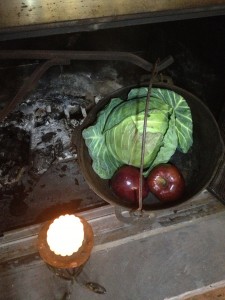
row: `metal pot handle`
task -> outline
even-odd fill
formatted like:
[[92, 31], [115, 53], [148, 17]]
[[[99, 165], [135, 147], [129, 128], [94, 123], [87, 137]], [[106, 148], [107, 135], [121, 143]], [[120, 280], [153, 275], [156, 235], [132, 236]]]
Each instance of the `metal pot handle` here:
[[155, 217], [155, 215], [153, 212], [149, 213], [150, 212], [146, 213], [145, 211], [141, 211], [130, 209], [123, 208], [119, 206], [115, 206], [115, 214], [118, 220], [124, 223], [131, 224], [137, 224], [149, 223], [153, 221]]

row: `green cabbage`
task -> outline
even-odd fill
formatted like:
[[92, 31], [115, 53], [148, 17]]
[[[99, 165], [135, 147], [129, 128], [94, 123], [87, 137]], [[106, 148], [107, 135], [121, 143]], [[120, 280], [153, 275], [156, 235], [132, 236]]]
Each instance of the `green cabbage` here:
[[[121, 122], [110, 130], [106, 131], [106, 144], [108, 149], [117, 161], [119, 161], [125, 164], [132, 165], [138, 167], [140, 166], [141, 160], [140, 154], [142, 146], [142, 141], [144, 118], [144, 112], [128, 117]], [[150, 115], [147, 120], [146, 141], [146, 148], [144, 160], [144, 167], [148, 167], [151, 162], [156, 156], [162, 143], [164, 135], [168, 127], [168, 116], [163, 112], [159, 110], [152, 110]]]
[[[146, 87], [142, 88], [132, 89], [128, 95], [127, 100], [124, 101], [119, 98], [113, 98], [110, 102], [99, 114], [95, 124], [83, 130], [82, 134], [93, 162], [92, 166], [95, 172], [103, 179], [110, 179], [119, 167], [125, 164], [140, 167], [145, 105], [148, 89]], [[152, 88], [147, 122], [145, 146], [144, 167], [144, 176], [147, 176], [150, 170], [159, 163], [165, 163], [169, 161], [171, 157], [177, 149], [185, 153], [189, 150], [193, 142], [192, 135], [192, 120], [190, 108], [184, 98], [180, 95], [172, 91], [164, 89]]]

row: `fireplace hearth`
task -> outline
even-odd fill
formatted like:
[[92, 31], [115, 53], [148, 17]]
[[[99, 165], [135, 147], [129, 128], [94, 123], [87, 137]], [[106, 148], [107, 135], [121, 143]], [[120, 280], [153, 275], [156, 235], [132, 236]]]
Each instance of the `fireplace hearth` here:
[[[136, 2], [129, 0], [122, 1], [120, 5], [115, 2], [106, 8], [106, 1], [77, 1], [77, 10], [71, 8], [71, 1], [22, 1], [13, 0], [0, 5], [1, 16], [0, 25], [0, 256], [0, 269], [2, 281], [1, 295], [6, 299], [22, 298], [61, 299], [68, 287], [65, 283], [56, 278], [46, 269], [38, 254], [37, 245], [38, 234], [43, 223], [64, 214], [75, 214], [86, 219], [94, 230], [94, 251], [84, 270], [97, 282], [101, 282], [107, 291], [107, 299], [123, 298], [136, 299], [151, 295], [152, 299], [159, 300], [224, 279], [224, 260], [223, 229], [225, 208], [224, 203], [224, 160], [220, 164], [218, 173], [211, 185], [193, 198], [172, 207], [146, 212], [140, 217], [128, 209], [108, 204], [90, 189], [79, 167], [74, 139], [86, 116], [101, 99], [120, 88], [149, 81], [152, 64], [158, 59], [162, 64], [155, 82], [174, 84], [197, 96], [211, 111], [218, 124], [224, 140], [225, 92], [224, 88], [225, 68], [225, 1], [181, 1], [155, 1]], [[89, 299], [85, 291], [76, 285], [70, 292], [78, 299]], [[88, 9], [93, 2], [96, 6], [94, 10]], [[133, 279], [138, 283], [132, 286]]]
[[[71, 139], [88, 112], [98, 101], [112, 92], [129, 84], [140, 83], [149, 78], [149, 71], [151, 64], [158, 58], [163, 61], [166, 57], [173, 57], [159, 73], [157, 80], [163, 82], [171, 82], [190, 91], [201, 99], [210, 109], [218, 121], [224, 101], [224, 93], [223, 86], [225, 61], [223, 56], [225, 45], [223, 41], [218, 42], [219, 36], [225, 31], [225, 21], [224, 16], [127, 27], [116, 29], [108, 29], [97, 32], [81, 33], [25, 39], [16, 41], [6, 41], [0, 43], [1, 71], [0, 81], [2, 89], [1, 98], [1, 106], [6, 107], [11, 100], [26, 82], [37, 67], [44, 59], [56, 57], [64, 53], [88, 53], [94, 54], [103, 51], [109, 56], [105, 61], [100, 58], [93, 59], [71, 60], [69, 65], [60, 64], [50, 68], [43, 74], [39, 81], [33, 81], [33, 89], [29, 88], [23, 93], [14, 109], [7, 113], [0, 126], [1, 148], [0, 166], [1, 174], [0, 185], [1, 193], [1, 216], [0, 221], [2, 233], [11, 229], [25, 226], [41, 222], [65, 212], [80, 212], [103, 206], [107, 204], [90, 190], [80, 172], [76, 159], [76, 151], [72, 144]], [[132, 53], [145, 62], [141, 67], [130, 62], [127, 58], [123, 60], [115, 59], [110, 53], [124, 53], [128, 56]], [[211, 38], [210, 44], [208, 40], [209, 34]], [[43, 49], [47, 51], [40, 51], [35, 49]]]

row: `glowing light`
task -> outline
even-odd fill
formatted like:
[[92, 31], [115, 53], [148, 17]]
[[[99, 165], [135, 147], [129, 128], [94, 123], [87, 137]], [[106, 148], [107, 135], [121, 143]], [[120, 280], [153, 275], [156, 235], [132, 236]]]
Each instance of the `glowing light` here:
[[73, 215], [67, 215], [61, 216], [53, 221], [49, 228], [47, 232], [47, 242], [51, 251], [58, 255], [65, 256], [69, 256], [78, 251], [82, 244], [84, 239], [84, 229], [81, 220]]

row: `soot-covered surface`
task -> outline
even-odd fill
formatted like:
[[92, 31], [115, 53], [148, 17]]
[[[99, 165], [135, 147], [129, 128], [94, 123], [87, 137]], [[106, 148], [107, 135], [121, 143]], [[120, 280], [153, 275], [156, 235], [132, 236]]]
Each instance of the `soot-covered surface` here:
[[[106, 94], [122, 86], [115, 70], [108, 65], [103, 65], [98, 72], [92, 73], [89, 68], [89, 72], [79, 71], [73, 73], [70, 69], [64, 70], [57, 68], [53, 69], [43, 78], [35, 91], [13, 112], [7, 118], [0, 128], [1, 147], [0, 158], [0, 165], [1, 177], [0, 182], [1, 196], [0, 209], [1, 213], [0, 224], [3, 231], [21, 225], [43, 221], [62, 213], [67, 212], [73, 213], [105, 204], [102, 200], [95, 195], [88, 187], [80, 173], [76, 158], [76, 150], [71, 141], [73, 135], [81, 123], [89, 109]], [[106, 79], [104, 74], [110, 74]]]
[[[38, 222], [43, 221], [65, 212], [74, 212], [106, 204], [89, 189], [80, 172], [76, 160], [76, 152], [71, 143], [72, 136], [76, 131], [86, 114], [97, 101], [109, 93], [129, 84], [137, 83], [149, 76], [146, 72], [125, 63], [100, 62], [73, 62], [70, 67], [54, 67], [41, 79], [37, 88], [25, 98], [23, 103], [13, 112], [7, 118], [0, 126], [0, 232]], [[169, 55], [173, 55], [175, 63], [162, 73], [170, 76], [175, 84], [186, 89], [199, 97], [210, 108], [217, 119], [224, 100], [223, 82], [225, 66], [223, 53], [225, 46], [223, 42], [218, 42], [225, 29], [224, 22], [224, 17], [195, 20], [191, 20], [107, 30], [91, 33], [72, 34], [48, 38], [33, 39], [0, 43], [0, 49], [48, 49], [71, 50], [107, 50], [130, 51], [139, 55], [152, 62], [158, 58], [162, 59]], [[18, 88], [37, 65], [37, 61], [28, 62], [24, 61], [14, 63], [7, 61], [0, 64], [1, 107], [12, 98]], [[209, 44], [208, 39], [209, 33], [214, 33]]]

